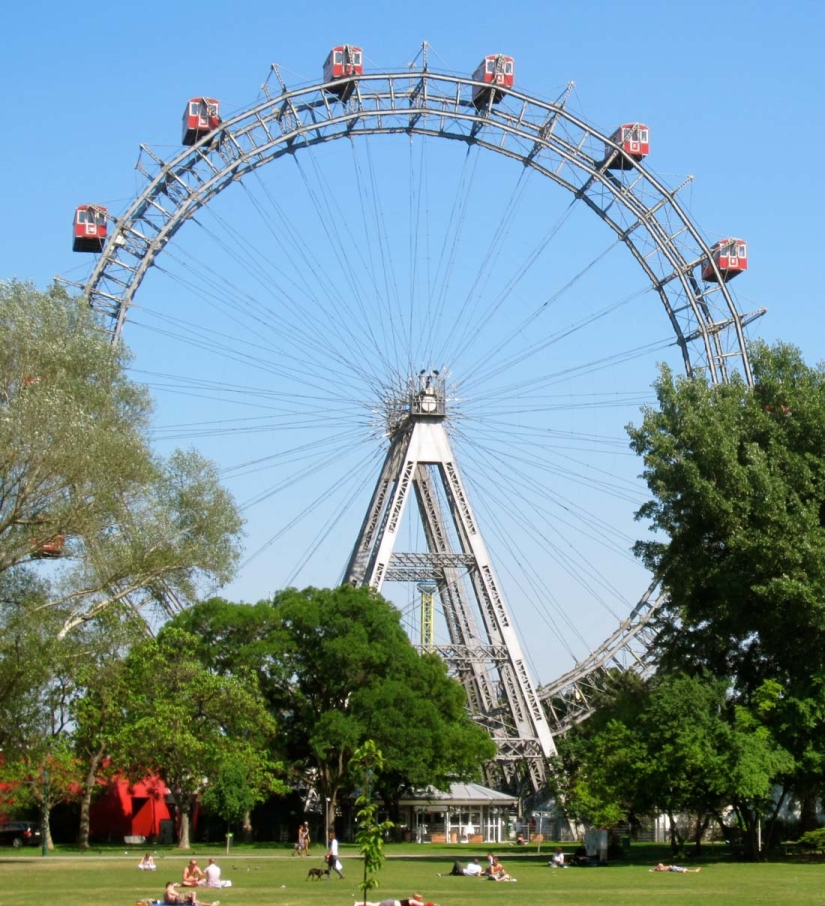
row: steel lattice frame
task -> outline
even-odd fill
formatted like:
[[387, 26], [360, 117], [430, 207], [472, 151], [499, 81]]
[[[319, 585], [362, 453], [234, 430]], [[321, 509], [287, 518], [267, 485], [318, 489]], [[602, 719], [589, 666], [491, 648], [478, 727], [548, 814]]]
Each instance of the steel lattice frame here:
[[[345, 103], [332, 92], [341, 82], [286, 89], [222, 123], [220, 129], [165, 162], [143, 145], [137, 167], [147, 180], [147, 187], [118, 219], [88, 282], [80, 287], [92, 307], [110, 318], [113, 341], [117, 342], [139, 285], [156, 258], [182, 225], [215, 195], [264, 164], [328, 141], [365, 135], [406, 134], [457, 140], [503, 155], [547, 177], [592, 209], [626, 246], [650, 281], [667, 313], [689, 375], [702, 368], [713, 383], [725, 382], [736, 371], [752, 383], [743, 327], [763, 311], [741, 315], [718, 269], [716, 282], [704, 285], [695, 274], [701, 262], [711, 258], [708, 246], [671, 191], [641, 165], [627, 161], [627, 170], [608, 170], [607, 162], [624, 152], [606, 136], [566, 110], [563, 102], [543, 101], [509, 88], [500, 103], [475, 109], [471, 94], [483, 84], [462, 76], [441, 74], [426, 70], [360, 76]], [[599, 682], [611, 665], [646, 671], [645, 653], [651, 637], [650, 619], [662, 600], [649, 590], [622, 626], [602, 647], [563, 678], [539, 691], [548, 707], [555, 732], [562, 732], [590, 713], [588, 688]], [[413, 581], [428, 576], [433, 564], [411, 562], [397, 565]]]
[[644, 678], [653, 671], [654, 666], [650, 653], [656, 634], [653, 622], [654, 616], [667, 598], [658, 588], [658, 582], [653, 582], [629, 615], [600, 647], [562, 676], [538, 690], [538, 696], [544, 703], [553, 735], [562, 735], [594, 712], [594, 695], [603, 690], [611, 672], [615, 670], [635, 672]]

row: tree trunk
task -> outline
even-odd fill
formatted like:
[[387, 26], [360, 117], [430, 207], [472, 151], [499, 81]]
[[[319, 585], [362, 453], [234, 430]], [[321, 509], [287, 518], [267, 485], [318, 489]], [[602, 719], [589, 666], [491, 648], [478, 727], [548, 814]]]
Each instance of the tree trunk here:
[[746, 861], [758, 861], [759, 857], [759, 849], [757, 837], [757, 829], [758, 817], [755, 810], [742, 803], [734, 803], [734, 807], [740, 820], [740, 825], [743, 830], [743, 841], [744, 846], [743, 857]]
[[101, 742], [97, 751], [90, 758], [83, 788], [83, 792], [80, 804], [80, 813], [78, 835], [78, 844], [81, 850], [89, 849], [90, 819], [90, 806], [97, 779], [97, 770], [105, 754], [105, 747]]
[[710, 815], [706, 813], [702, 815], [697, 816], [696, 830], [694, 840], [694, 852], [697, 857], [701, 855], [701, 851], [702, 839], [710, 821]]
[[188, 797], [183, 795], [179, 804], [180, 821], [178, 849], [187, 850], [191, 849], [190, 838], [191, 803]]
[[818, 828], [817, 812], [816, 808], [819, 790], [817, 785], [806, 786], [805, 790], [801, 792], [800, 799], [800, 829], [804, 833]]
[[42, 839], [45, 843], [46, 849], [50, 853], [54, 848], [50, 825], [50, 821], [51, 799], [41, 795], [39, 798], [41, 807], [41, 825]]
[[765, 845], [768, 850], [775, 845], [779, 845], [780, 841], [779, 839], [774, 840], [777, 819], [788, 792], [787, 788], [783, 787], [781, 795], [776, 803], [766, 831], [766, 840]]
[[667, 814], [669, 820], [671, 845], [674, 856], [677, 855], [681, 848], [682, 840], [675, 822], [672, 811], [668, 809]]

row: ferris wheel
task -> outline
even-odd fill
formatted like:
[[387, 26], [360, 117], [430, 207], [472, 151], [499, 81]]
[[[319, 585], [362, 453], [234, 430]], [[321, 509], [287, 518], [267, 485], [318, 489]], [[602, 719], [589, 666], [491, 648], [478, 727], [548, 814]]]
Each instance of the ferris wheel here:
[[[396, 601], [416, 641], [444, 656], [467, 690], [471, 711], [499, 743], [499, 768], [510, 782], [526, 763], [531, 786], [539, 788], [553, 737], [589, 714], [590, 692], [612, 666], [645, 672], [660, 591], [631, 556], [633, 513], [645, 496], [621, 429], [647, 401], [658, 361], [723, 383], [736, 373], [751, 382], [744, 329], [762, 310], [742, 315], [729, 283], [748, 266], [747, 243], [735, 237], [706, 240], [679, 200], [690, 179], [670, 190], [647, 166], [656, 138], [648, 124], [628, 121], [602, 133], [570, 109], [570, 85], [550, 101], [520, 91], [512, 57], [491, 53], [465, 75], [432, 71], [425, 44], [418, 63], [398, 72], [369, 72], [361, 48], [342, 44], [329, 52], [320, 82], [296, 87], [265, 88], [255, 104], [231, 112], [205, 94], [186, 101], [180, 151], [167, 160], [143, 144], [137, 166], [144, 185], [122, 214], [89, 202], [74, 212], [74, 249], [97, 254], [89, 275], [74, 284], [106, 319], [114, 342], [128, 336], [137, 374], [161, 401], [157, 441], [194, 441], [216, 460], [251, 518], [247, 569], [259, 569], [261, 593], [286, 584], [370, 584]], [[558, 637], [574, 666], [563, 672], [546, 639]]]

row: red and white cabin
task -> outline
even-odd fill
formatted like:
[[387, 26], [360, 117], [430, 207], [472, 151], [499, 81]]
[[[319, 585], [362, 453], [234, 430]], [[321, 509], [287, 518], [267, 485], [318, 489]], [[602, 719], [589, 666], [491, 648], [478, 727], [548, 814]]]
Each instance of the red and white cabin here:
[[477, 109], [489, 103], [492, 95], [492, 103], [498, 103], [504, 95], [503, 89], [512, 87], [514, 83], [514, 61], [512, 57], [499, 54], [493, 54], [485, 57], [472, 75], [473, 80], [485, 83], [485, 87], [474, 86], [472, 100], [473, 104]]
[[650, 150], [649, 131], [648, 126], [640, 123], [627, 123], [618, 127], [614, 133], [610, 136], [610, 140], [616, 144], [624, 151], [626, 155], [616, 154], [611, 146], [605, 145], [605, 155], [608, 160], [607, 169], [628, 169], [648, 156]]
[[363, 75], [363, 52], [361, 48], [353, 45], [340, 45], [332, 48], [324, 64], [323, 71], [323, 82], [331, 82], [342, 80], [342, 84], [330, 86], [327, 90], [346, 101], [354, 89], [356, 83], [351, 77]]
[[100, 252], [105, 242], [107, 234], [107, 208], [93, 204], [86, 204], [76, 208], [73, 226], [73, 252]]
[[60, 534], [47, 541], [35, 546], [31, 556], [36, 559], [47, 558], [55, 558], [63, 556], [65, 544], [65, 536]]
[[[733, 238], [725, 238], [714, 244], [710, 250], [713, 261], [715, 261], [724, 283], [741, 273], [747, 270], [748, 264], [747, 244], [744, 240]], [[711, 262], [706, 259], [702, 266], [702, 279], [706, 282], [720, 282]]]
[[218, 128], [221, 122], [220, 113], [220, 102], [214, 98], [201, 97], [190, 99], [183, 114], [182, 135], [182, 144], [189, 146], [193, 145], [204, 136]]

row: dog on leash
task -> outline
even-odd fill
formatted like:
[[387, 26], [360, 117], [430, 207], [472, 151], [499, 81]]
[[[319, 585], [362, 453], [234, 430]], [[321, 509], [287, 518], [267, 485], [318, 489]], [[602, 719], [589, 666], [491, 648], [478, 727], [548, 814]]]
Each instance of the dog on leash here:
[[326, 880], [330, 880], [330, 872], [329, 868], [324, 869], [318, 868], [310, 868], [307, 876], [307, 880], [321, 880], [326, 875]]

